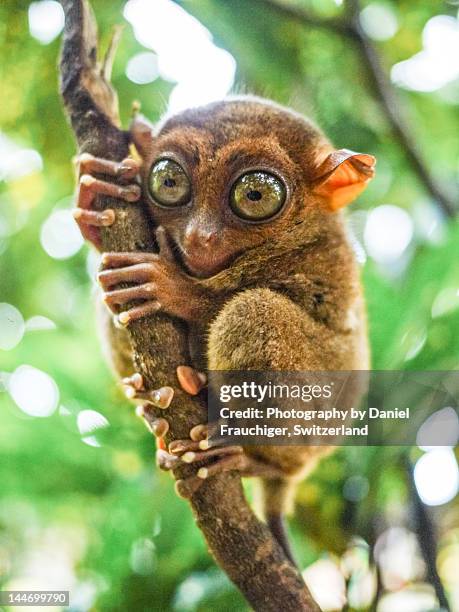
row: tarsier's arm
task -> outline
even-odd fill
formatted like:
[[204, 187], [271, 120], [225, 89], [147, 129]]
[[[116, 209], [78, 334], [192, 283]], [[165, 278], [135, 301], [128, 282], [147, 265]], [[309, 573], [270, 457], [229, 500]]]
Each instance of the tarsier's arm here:
[[[133, 320], [161, 310], [170, 315], [178, 317], [188, 322], [200, 321], [211, 308], [210, 292], [202, 288], [197, 280], [187, 275], [177, 263], [163, 229], [159, 227], [156, 233], [159, 250], [158, 254], [141, 252], [119, 253], [104, 253], [102, 257], [102, 271], [99, 275], [98, 279], [104, 291], [104, 301], [114, 314], [122, 312], [118, 319], [123, 326]], [[141, 163], [131, 158], [126, 159], [118, 163], [84, 154], [78, 158], [80, 176], [76, 207], [74, 215], [84, 237], [100, 250], [99, 228], [112, 225], [115, 219], [114, 211], [108, 209], [102, 212], [92, 209], [96, 196], [101, 195], [110, 195], [133, 203], [141, 200], [141, 190], [135, 179], [139, 172]], [[99, 173], [116, 178], [117, 184], [96, 178]], [[142, 305], [126, 309], [121, 308], [135, 300], [142, 300]], [[121, 283], [131, 283], [135, 286], [123, 289], [112, 289]]]

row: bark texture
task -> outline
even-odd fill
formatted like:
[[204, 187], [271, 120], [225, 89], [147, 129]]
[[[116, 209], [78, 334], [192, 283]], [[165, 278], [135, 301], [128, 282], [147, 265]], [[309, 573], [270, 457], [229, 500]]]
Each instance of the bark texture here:
[[[205, 537], [210, 550], [217, 562], [239, 588], [253, 608], [260, 611], [319, 611], [298, 570], [290, 563], [264, 523], [258, 520], [246, 502], [239, 475], [233, 472], [214, 477], [206, 481], [190, 501], [198, 525]], [[61, 91], [80, 151], [118, 161], [128, 155], [129, 135], [120, 129], [116, 95], [108, 81], [111, 57], [100, 65], [97, 59], [97, 44], [96, 25], [91, 9], [86, 0], [61, 0], [66, 15], [61, 62]], [[131, 323], [129, 330], [137, 368], [143, 375], [149, 390], [170, 384], [177, 389], [176, 366], [190, 363], [185, 327], [180, 322], [161, 314]], [[101, 198], [97, 206], [113, 208], [116, 212], [116, 224], [102, 231], [103, 249], [109, 251], [156, 250], [153, 229], [145, 211], [139, 206], [128, 204], [109, 198]], [[158, 416], [167, 416], [171, 427], [165, 442], [188, 437], [191, 427], [207, 420], [206, 404], [203, 397], [191, 397], [178, 390], [166, 414], [158, 409]], [[174, 472], [176, 477], [183, 477], [191, 467], [184, 464]]]

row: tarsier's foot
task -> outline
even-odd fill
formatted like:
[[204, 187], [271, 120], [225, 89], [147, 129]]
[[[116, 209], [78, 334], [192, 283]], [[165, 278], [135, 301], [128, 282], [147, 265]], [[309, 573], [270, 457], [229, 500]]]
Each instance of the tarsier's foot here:
[[[159, 253], [134, 252], [118, 253], [104, 253], [102, 257], [102, 271], [97, 275], [104, 292], [104, 301], [112, 312], [118, 315], [118, 322], [126, 326], [132, 321], [156, 312], [160, 310], [189, 321], [199, 317], [199, 312], [206, 307], [207, 298], [204, 291], [195, 280], [186, 275], [176, 260], [163, 227], [158, 227], [156, 233]], [[115, 289], [121, 283], [132, 283], [133, 287]], [[129, 303], [138, 300], [143, 301], [139, 306], [129, 307]]]
[[[145, 391], [143, 376], [139, 373], [135, 373], [129, 377], [125, 378], [122, 382], [126, 396], [130, 399], [138, 399], [149, 402], [138, 406], [136, 412], [138, 416], [142, 417], [148, 428], [157, 438], [157, 464], [160, 469], [171, 470], [180, 461], [191, 464], [194, 460], [194, 456], [201, 457], [199, 460], [222, 457], [234, 453], [234, 449], [210, 449], [207, 439], [208, 429], [206, 425], [197, 425], [190, 431], [190, 440], [176, 441], [171, 444], [168, 453], [164, 438], [169, 429], [169, 422], [164, 418], [157, 418], [152, 412], [151, 405], [167, 410], [172, 400], [174, 393], [172, 387], [165, 387], [149, 392]], [[191, 395], [195, 395], [206, 385], [206, 375], [188, 366], [178, 366], [177, 371], [177, 377], [182, 388]], [[199, 485], [205, 473], [201, 471]]]
[[[128, 158], [119, 163], [95, 157], [87, 153], [82, 153], [76, 160], [79, 178], [77, 197], [77, 207], [73, 212], [74, 217], [77, 222], [84, 237], [91, 242], [99, 249], [101, 245], [100, 236], [98, 228], [112, 225], [115, 220], [115, 212], [111, 209], [97, 211], [92, 208], [97, 195], [103, 195], [112, 196], [130, 202], [139, 201], [141, 194], [140, 186], [133, 181], [139, 172], [140, 165], [136, 160]], [[119, 184], [111, 183], [97, 178], [93, 175], [101, 174], [116, 177]]]
[[[167, 410], [170, 405], [174, 394], [172, 387], [165, 387], [152, 391], [145, 391], [143, 377], [138, 372], [129, 377], [123, 380], [124, 389], [128, 399], [139, 399], [149, 403], [138, 406], [137, 413], [145, 422], [148, 428], [157, 438], [158, 445], [156, 457], [158, 467], [163, 470], [170, 471], [181, 462], [196, 467], [195, 474], [176, 482], [176, 491], [181, 497], [190, 498], [200, 487], [205, 480], [217, 474], [229, 471], [236, 471], [245, 476], [260, 476], [276, 478], [285, 476], [276, 468], [258, 461], [246, 454], [242, 446], [215, 446], [209, 440], [209, 427], [203, 423], [192, 428], [187, 439], [173, 441], [166, 447], [164, 437], [169, 429], [169, 422], [164, 418], [158, 418], [152, 413], [151, 405]], [[206, 375], [188, 366], [178, 366], [177, 376], [182, 389], [195, 396], [206, 385]]]

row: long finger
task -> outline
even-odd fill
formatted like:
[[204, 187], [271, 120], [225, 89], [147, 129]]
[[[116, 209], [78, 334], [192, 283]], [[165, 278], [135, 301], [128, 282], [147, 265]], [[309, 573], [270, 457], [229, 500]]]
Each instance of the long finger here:
[[96, 227], [107, 227], [112, 225], [115, 220], [115, 212], [111, 209], [107, 209], [101, 212], [97, 211], [87, 210], [83, 208], [77, 208], [72, 211], [74, 219], [79, 223], [80, 223]]
[[152, 274], [151, 264], [137, 264], [129, 267], [114, 269], [116, 270], [105, 270], [98, 273], [98, 281], [104, 289], [107, 289], [122, 282], [143, 282], [151, 280]]
[[125, 179], [133, 179], [139, 172], [141, 164], [132, 158], [127, 158], [119, 162], [115, 162], [105, 159], [93, 156], [87, 153], [84, 153], [79, 156], [75, 160], [78, 165], [79, 175], [96, 173], [119, 177]]
[[123, 312], [118, 315], [118, 320], [121, 325], [126, 326], [131, 322], [140, 318], [148, 316], [157, 312], [161, 309], [161, 304], [156, 301], [146, 302], [146, 303], [142, 305], [128, 310]]
[[215, 457], [219, 457], [223, 459], [223, 457], [242, 454], [244, 449], [240, 446], [230, 446], [228, 447], [224, 447], [212, 449], [205, 451], [200, 452], [190, 451], [185, 452], [181, 457], [181, 460], [186, 463], [193, 463], [201, 461], [205, 461], [211, 458]]
[[103, 299], [105, 303], [109, 306], [124, 304], [133, 300], [140, 299], [151, 299], [155, 292], [156, 286], [153, 282], [144, 284], [128, 288], [111, 291], [104, 294]]
[[80, 177], [79, 186], [78, 202], [81, 208], [87, 208], [83, 206], [80, 199], [85, 200], [85, 191], [91, 191], [99, 195], [105, 195], [110, 196], [124, 200], [128, 202], [135, 202], [139, 200], [141, 195], [141, 190], [139, 186], [135, 184], [131, 184], [123, 186], [97, 179], [88, 174], [85, 174]]
[[236, 470], [240, 470], [244, 465], [244, 458], [242, 453], [240, 454], [234, 454], [226, 456], [219, 460], [213, 464], [206, 467], [201, 467], [197, 473], [197, 477], [201, 479], [206, 479], [211, 476], [228, 471]]
[[122, 266], [127, 266], [149, 262], [157, 262], [159, 258], [158, 254], [143, 252], [109, 252], [103, 254], [101, 260], [102, 268], [116, 268]]

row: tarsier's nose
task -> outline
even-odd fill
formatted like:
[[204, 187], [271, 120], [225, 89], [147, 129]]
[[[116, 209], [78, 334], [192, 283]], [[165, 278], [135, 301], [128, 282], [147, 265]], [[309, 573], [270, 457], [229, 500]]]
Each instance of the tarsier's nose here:
[[215, 244], [218, 234], [216, 230], [212, 229], [196, 227], [197, 226], [188, 226], [185, 232], [184, 241], [184, 245], [186, 249], [190, 249], [198, 247], [203, 247], [210, 248]]

